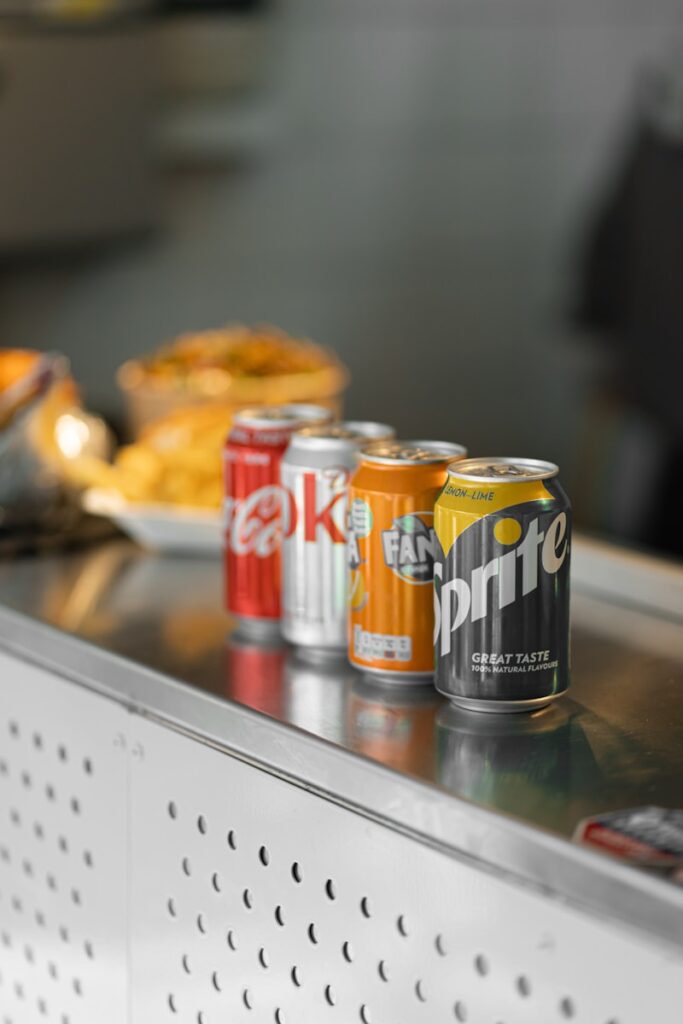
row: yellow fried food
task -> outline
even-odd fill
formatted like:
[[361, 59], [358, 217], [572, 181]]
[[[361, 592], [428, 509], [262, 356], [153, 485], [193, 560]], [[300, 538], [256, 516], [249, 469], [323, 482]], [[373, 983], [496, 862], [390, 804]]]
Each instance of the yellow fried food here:
[[128, 501], [139, 503], [159, 503], [219, 509], [222, 498], [222, 448], [232, 420], [232, 409], [221, 407], [198, 407], [193, 409], [177, 411], [146, 429], [138, 441], [120, 449], [112, 466], [108, 467], [107, 488], [116, 490]]

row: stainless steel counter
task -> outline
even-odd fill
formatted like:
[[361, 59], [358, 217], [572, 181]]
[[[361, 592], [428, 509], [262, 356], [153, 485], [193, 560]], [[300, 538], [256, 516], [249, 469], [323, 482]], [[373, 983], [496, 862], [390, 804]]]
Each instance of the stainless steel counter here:
[[9, 562], [0, 567], [0, 647], [183, 732], [397, 829], [576, 904], [683, 947], [683, 889], [570, 842], [578, 820], [597, 812], [649, 804], [683, 806], [683, 572], [586, 542], [576, 544], [573, 601], [573, 685], [568, 697], [534, 716], [477, 716], [449, 710], [430, 688], [406, 689], [368, 682], [345, 662], [316, 664], [283, 645], [258, 646], [235, 633], [221, 606], [220, 566], [206, 559], [146, 555], [123, 541], [83, 552]]

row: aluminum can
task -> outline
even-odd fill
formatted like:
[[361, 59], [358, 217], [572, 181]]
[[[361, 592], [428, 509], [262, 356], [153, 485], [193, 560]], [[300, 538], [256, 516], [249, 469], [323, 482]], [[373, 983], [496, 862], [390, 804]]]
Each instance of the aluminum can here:
[[224, 518], [225, 526], [224, 565], [225, 597], [228, 610], [244, 627], [256, 632], [278, 631], [281, 611], [281, 542], [292, 521], [291, 501], [282, 489], [280, 481], [280, 463], [293, 432], [304, 425], [329, 421], [331, 414], [325, 408], [309, 405], [294, 404], [243, 410], [237, 413], [224, 448]]
[[502, 712], [532, 710], [543, 706], [567, 690], [569, 682], [569, 581], [571, 506], [557, 478], [558, 466], [530, 458], [469, 459], [452, 465], [435, 510], [437, 549], [434, 573], [436, 687], [452, 701], [471, 710]]
[[463, 447], [445, 441], [409, 441], [379, 442], [362, 449], [360, 465], [350, 481], [349, 504], [349, 659], [358, 669], [409, 683], [414, 676], [429, 680], [433, 674], [433, 628], [434, 620], [432, 587], [435, 540], [433, 525], [434, 503], [446, 480], [448, 463], [467, 454]]
[[373, 439], [394, 437], [393, 428], [381, 423], [349, 421], [302, 429], [293, 435], [281, 465], [281, 480], [292, 509], [293, 522], [283, 541], [282, 614], [282, 633], [291, 643], [333, 653], [345, 652], [347, 641], [347, 567], [346, 562], [348, 481], [357, 463], [359, 448]]

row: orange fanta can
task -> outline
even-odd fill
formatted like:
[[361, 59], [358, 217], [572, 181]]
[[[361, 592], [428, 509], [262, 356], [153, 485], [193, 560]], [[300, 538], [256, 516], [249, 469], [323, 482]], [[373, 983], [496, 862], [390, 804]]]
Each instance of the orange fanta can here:
[[349, 658], [352, 664], [363, 671], [410, 681], [413, 676], [431, 677], [434, 669], [433, 636], [433, 569], [435, 548], [434, 505], [447, 477], [447, 465], [467, 454], [465, 448], [446, 441], [377, 441], [362, 449], [360, 463], [350, 482], [349, 503]]

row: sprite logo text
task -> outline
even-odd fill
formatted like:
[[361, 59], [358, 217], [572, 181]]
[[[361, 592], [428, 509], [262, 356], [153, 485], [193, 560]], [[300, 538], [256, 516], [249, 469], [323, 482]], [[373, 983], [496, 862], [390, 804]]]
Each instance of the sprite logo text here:
[[[564, 563], [568, 549], [566, 513], [562, 512], [555, 517], [545, 533], [539, 530], [538, 517], [530, 522], [526, 535], [515, 548], [473, 569], [468, 580], [456, 576], [443, 583], [444, 565], [438, 562], [434, 566], [435, 579], [442, 581], [440, 588], [436, 587], [434, 596], [435, 614], [435, 643], [440, 635], [439, 654], [443, 657], [451, 652], [451, 637], [468, 619], [475, 622], [487, 616], [489, 609], [489, 582], [497, 580], [497, 605], [500, 610], [517, 600], [517, 559], [521, 560], [521, 597], [537, 590], [540, 569], [549, 575], [557, 573]], [[457, 575], [458, 567], [456, 558], [455, 571]], [[494, 587], [491, 583], [492, 599]]]
[[382, 545], [385, 564], [402, 579], [408, 582], [418, 584], [427, 584], [431, 582], [433, 575], [435, 544], [435, 536], [433, 528], [425, 523], [422, 517], [416, 514], [407, 514], [394, 519], [391, 529], [382, 531]]

